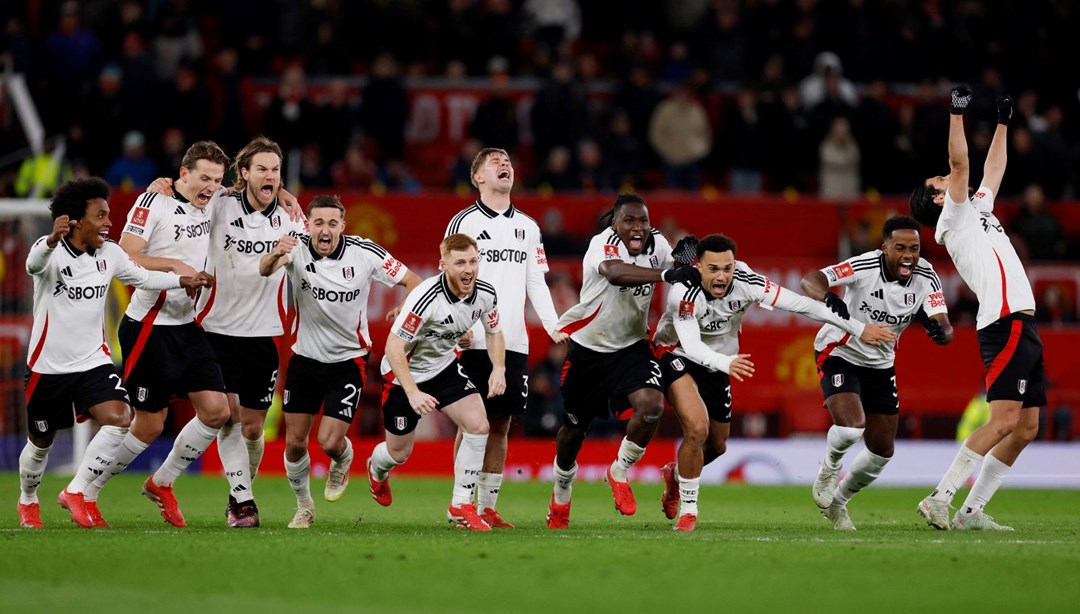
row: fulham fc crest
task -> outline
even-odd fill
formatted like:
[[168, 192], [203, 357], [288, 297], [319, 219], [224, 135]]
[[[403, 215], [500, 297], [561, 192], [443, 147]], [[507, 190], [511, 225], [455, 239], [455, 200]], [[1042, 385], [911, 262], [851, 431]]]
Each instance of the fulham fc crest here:
[[275, 215], [270, 218], [271, 226], [276, 229], [280, 227], [280, 217], [279, 215]]
[[354, 267], [349, 267], [343, 268], [343, 275], [345, 280], [351, 280], [354, 276]]
[[141, 402], [147, 401], [148, 396], [148, 392], [147, 388], [143, 387], [137, 387], [136, 392], [136, 399]]
[[833, 387], [837, 387], [837, 388], [842, 386], [844, 382], [844, 374], [834, 374], [832, 377], [832, 381]]
[[99, 273], [105, 273], [107, 268], [107, 265], [105, 260], [97, 260], [96, 263]]
[[1027, 381], [1026, 379], [1020, 379], [1017, 386], [1019, 394], [1026, 394]]
[[515, 237], [520, 241], [524, 241], [525, 237], [525, 231], [522, 229], [515, 229]]
[[650, 257], [650, 264], [652, 268], [658, 268], [659, 266], [659, 261], [657, 256], [654, 255]]
[[48, 426], [47, 421], [42, 420], [38, 420], [34, 422], [36, 430], [41, 433], [46, 433], [48, 430]]
[[395, 425], [398, 430], [404, 430], [406, 427], [406, 418], [401, 416], [395, 418]]
[[915, 304], [916, 295], [913, 293], [905, 293], [905, 306], [914, 306]]
[[675, 357], [670, 364], [673, 370], [680, 372], [684, 370], [685, 366], [681, 359]]
[[732, 300], [728, 302], [730, 310], [734, 312], [740, 311], [741, 306], [741, 301], [737, 300]]

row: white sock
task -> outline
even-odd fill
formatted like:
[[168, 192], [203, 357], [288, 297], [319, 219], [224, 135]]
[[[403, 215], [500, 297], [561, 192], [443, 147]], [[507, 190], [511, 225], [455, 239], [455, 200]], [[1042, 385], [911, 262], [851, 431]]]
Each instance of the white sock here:
[[936, 489], [931, 493], [931, 498], [940, 501], [950, 503], [958, 490], [963, 486], [974, 471], [977, 464], [983, 457], [969, 449], [966, 445], [962, 445], [948, 470], [944, 475]]
[[39, 448], [28, 440], [21, 453], [19, 459], [20, 496], [19, 502], [25, 504], [38, 503], [37, 491], [47, 464], [48, 457], [51, 446], [46, 448]]
[[478, 509], [481, 513], [488, 509], [495, 509], [503, 477], [502, 473], [490, 473], [480, 472], [478, 479], [477, 497]]
[[249, 457], [243, 441], [240, 425], [226, 425], [220, 429], [217, 436], [218, 450], [224, 472], [229, 484], [231, 496], [239, 503], [246, 502], [253, 498], [251, 478], [249, 472]]
[[250, 478], [252, 481], [256, 478], [259, 467], [264, 454], [265, 444], [264, 434], [260, 432], [259, 437], [255, 440], [244, 438], [248, 453], [249, 471]]
[[462, 433], [462, 439], [455, 462], [455, 478], [452, 501], [453, 506], [458, 507], [467, 503], [472, 503], [477, 480], [482, 466], [488, 435], [477, 435]]
[[627, 471], [642, 458], [645, 449], [624, 437], [621, 443], [616, 459], [611, 465], [610, 470], [612, 478], [620, 482], [624, 482], [628, 480]]
[[857, 493], [877, 479], [886, 464], [890, 461], [890, 457], [885, 457], [875, 454], [864, 448], [855, 458], [847, 474], [840, 483], [835, 491], [833, 504], [845, 505]]
[[858, 442], [862, 435], [864, 430], [863, 428], [846, 427], [834, 425], [829, 430], [827, 436], [827, 450], [824, 460], [824, 464], [829, 468], [835, 471], [841, 468], [843, 458], [851, 446]]
[[966, 516], [982, 510], [998, 489], [1011, 468], [991, 454], [987, 454], [984, 459], [980, 472], [960, 511]]
[[371, 475], [377, 481], [381, 482], [388, 479], [390, 471], [395, 467], [401, 464], [390, 456], [386, 442], [382, 442], [373, 449], [371, 456]]
[[96, 501], [99, 493], [107, 481], [125, 470], [132, 461], [147, 448], [149, 444], [143, 442], [139, 439], [129, 430], [116, 450], [112, 465], [106, 473], [95, 478], [84, 490], [84, 496], [87, 501]]
[[175, 481], [188, 467], [192, 463], [199, 458], [216, 438], [219, 429], [207, 426], [196, 416], [185, 425], [175, 440], [174, 445], [168, 456], [152, 477], [153, 483], [159, 486], [171, 486]]
[[344, 440], [345, 444], [345, 450], [336, 458], [330, 458], [333, 464], [338, 467], [351, 464], [353, 459], [353, 447], [350, 439], [347, 436]]
[[700, 485], [700, 477], [690, 479], [684, 478], [676, 473], [676, 478], [679, 485], [680, 499], [679, 515], [690, 514], [697, 516], [698, 512], [698, 500]]
[[310, 456], [305, 452], [304, 456], [294, 463], [288, 460], [286, 455], [284, 463], [288, 480], [296, 496], [299, 506], [314, 509], [314, 504], [310, 492]]
[[564, 470], [559, 467], [556, 460], [554, 464], [554, 498], [556, 503], [563, 505], [570, 502], [572, 494], [572, 483], [576, 476], [579, 467], [576, 463], [568, 470]]
[[117, 452], [124, 439], [128, 429], [114, 426], [102, 426], [88, 445], [82, 460], [66, 490], [72, 493], [84, 493], [89, 485], [97, 479], [105, 475], [110, 469]]

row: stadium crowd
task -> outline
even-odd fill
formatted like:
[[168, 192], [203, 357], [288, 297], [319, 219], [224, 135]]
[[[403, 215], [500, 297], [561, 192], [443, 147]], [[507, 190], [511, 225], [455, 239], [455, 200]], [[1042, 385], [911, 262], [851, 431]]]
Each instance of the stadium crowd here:
[[[140, 188], [156, 176], [174, 173], [185, 144], [208, 137], [234, 152], [255, 134], [265, 133], [299, 154], [303, 187], [414, 189], [461, 186], [471, 157], [482, 146], [504, 147], [514, 155], [527, 148], [534, 163], [523, 175], [525, 187], [556, 191], [606, 191], [624, 186], [696, 189], [704, 184], [735, 192], [795, 190], [840, 199], [871, 193], [906, 194], [917, 179], [939, 171], [946, 83], [968, 81], [983, 102], [1007, 88], [1018, 101], [1002, 197], [1015, 198], [1036, 184], [1048, 199], [1074, 198], [1080, 185], [1080, 82], [1071, 66], [1050, 70], [1054, 58], [1077, 57], [1077, 7], [1069, 2], [983, 3], [978, 2], [821, 0], [690, 0], [630, 4], [573, 0], [241, 1], [216, 4], [189, 0], [71, 0], [61, 3], [5, 3], [0, 10], [0, 62], [26, 75], [49, 135], [65, 135], [65, 167], [51, 170], [46, 157], [11, 160], [0, 171], [0, 195], [23, 195], [37, 174], [102, 175], [114, 185]], [[488, 87], [457, 162], [449, 159], [439, 176], [419, 172], [406, 147], [407, 91], [419, 79]], [[971, 113], [972, 168], [981, 168], [993, 129], [991, 109], [977, 106]], [[0, 151], [17, 152], [27, 143], [9, 112], [0, 131]], [[531, 113], [521, 118], [506, 93], [508, 83], [524, 84], [533, 91]], [[252, 107], [246, 99], [252, 82], [275, 83], [273, 99]]]

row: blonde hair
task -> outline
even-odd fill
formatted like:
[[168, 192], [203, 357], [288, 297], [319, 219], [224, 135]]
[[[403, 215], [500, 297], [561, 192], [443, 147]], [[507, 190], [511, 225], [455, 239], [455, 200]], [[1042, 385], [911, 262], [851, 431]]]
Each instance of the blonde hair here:
[[260, 153], [270, 153], [274, 154], [278, 157], [279, 161], [283, 161], [283, 154], [279, 145], [275, 142], [264, 136], [257, 136], [245, 146], [237, 153], [233, 163], [232, 169], [235, 175], [233, 189], [237, 191], [242, 191], [246, 189], [247, 185], [247, 181], [243, 177], [240, 169], [249, 169], [254, 156]]
[[479, 188], [475, 180], [475, 175], [480, 169], [489, 157], [493, 155], [500, 154], [510, 157], [506, 150], [499, 148], [483, 148], [478, 153], [473, 160], [470, 171], [470, 182], [474, 187]]
[[442, 258], [448, 257], [451, 251], [465, 251], [470, 248], [478, 249], [478, 243], [470, 236], [463, 233], [458, 233], [450, 235], [443, 239], [440, 245], [440, 254]]

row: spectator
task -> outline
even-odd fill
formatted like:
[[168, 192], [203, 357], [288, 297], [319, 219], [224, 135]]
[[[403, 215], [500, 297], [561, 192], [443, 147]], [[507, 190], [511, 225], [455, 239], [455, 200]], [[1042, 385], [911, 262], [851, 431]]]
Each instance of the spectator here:
[[853, 131], [862, 154], [862, 185], [868, 189], [874, 189], [880, 192], [891, 192], [902, 189], [902, 185], [894, 185], [891, 179], [894, 174], [897, 154], [894, 150], [898, 128], [896, 117], [887, 103], [888, 89], [886, 83], [879, 79], [871, 82], [856, 111], [853, 126]]
[[[578, 256], [584, 248], [582, 240], [569, 234], [565, 229], [561, 209], [552, 207], [545, 210], [542, 219], [542, 233], [545, 251], [548, 257], [567, 256]], [[567, 306], [573, 306], [573, 301]]]
[[158, 157], [156, 175], [160, 177], [176, 177], [189, 144], [182, 130], [176, 127], [166, 128], [162, 136], [161, 143], [162, 152]]
[[109, 184], [115, 188], [127, 190], [137, 190], [149, 185], [157, 177], [157, 165], [146, 156], [145, 137], [140, 131], [130, 131], [123, 137], [123, 154], [110, 165], [103, 177]]
[[621, 190], [625, 186], [632, 186], [638, 183], [638, 174], [642, 165], [643, 157], [643, 149], [642, 142], [634, 135], [629, 115], [623, 109], [616, 109], [612, 115], [609, 133], [604, 144], [603, 151], [606, 156], [610, 175], [614, 184]]
[[649, 141], [664, 162], [667, 176], [667, 187], [681, 189], [698, 189], [701, 184], [700, 163], [711, 150], [712, 143], [710, 122], [704, 108], [693, 96], [688, 84], [681, 84], [672, 91], [671, 95], [657, 106], [649, 125]]
[[569, 148], [561, 146], [550, 149], [543, 168], [538, 175], [535, 184], [536, 189], [544, 193], [572, 191], [576, 187], [571, 169], [571, 156]]
[[476, 156], [484, 146], [482, 142], [475, 138], [470, 138], [463, 141], [451, 168], [449, 186], [459, 194], [467, 197], [473, 191], [471, 172], [471, 166]]
[[813, 73], [802, 80], [799, 86], [800, 98], [805, 109], [813, 109], [826, 100], [831, 95], [850, 108], [854, 108], [858, 103], [858, 96], [854, 84], [842, 76], [842, 66], [839, 56], [832, 52], [826, 51], [817, 55], [814, 61]]
[[1068, 298], [1065, 294], [1060, 285], [1051, 283], [1047, 285], [1041, 294], [1035, 316], [1037, 322], [1057, 325], [1075, 323], [1076, 319], [1074, 306], [1069, 304]]
[[540, 160], [546, 159], [550, 151], [556, 147], [572, 148], [577, 141], [590, 136], [589, 122], [584, 89], [574, 79], [574, 67], [569, 61], [560, 60], [553, 68], [551, 77], [535, 97], [532, 110], [532, 130], [534, 141], [535, 159]]
[[333, 186], [339, 188], [369, 188], [375, 183], [378, 172], [377, 166], [374, 161], [367, 156], [365, 152], [362, 139], [354, 138], [347, 147], [343, 159], [332, 164], [331, 171]]
[[404, 162], [397, 160], [388, 160], [380, 173], [380, 182], [387, 190], [405, 193], [415, 193], [420, 191], [421, 187], [418, 181], [412, 176]]
[[313, 134], [319, 135], [319, 141], [322, 147], [322, 157], [327, 166], [343, 158], [345, 150], [352, 137], [358, 123], [356, 108], [351, 97], [348, 84], [344, 78], [336, 77], [328, 80], [324, 99], [314, 112]]
[[841, 116], [833, 119], [828, 132], [820, 147], [819, 195], [823, 198], [841, 200], [847, 200], [858, 197], [861, 193], [860, 184], [860, 149], [851, 132], [849, 121]]
[[765, 125], [763, 126], [756, 93], [752, 89], [743, 87], [736, 95], [734, 106], [725, 113], [724, 136], [718, 140], [724, 143], [736, 144], [736, 146], [722, 148], [725, 153], [723, 164], [731, 169], [729, 187], [731, 193], [759, 193], [763, 186], [763, 169], [766, 147]]
[[404, 156], [404, 144], [405, 128], [409, 110], [407, 94], [400, 78], [398, 65], [394, 57], [388, 53], [382, 53], [374, 60], [370, 81], [364, 90], [361, 111], [361, 122], [366, 135], [374, 141], [378, 149], [377, 161], [402, 160]]
[[601, 148], [593, 139], [584, 139], [578, 143], [577, 154], [577, 189], [587, 193], [609, 192], [616, 187], [606, 166]]
[[291, 64], [283, 71], [277, 96], [271, 102], [264, 116], [265, 133], [272, 135], [281, 147], [287, 158], [292, 150], [297, 149], [310, 136], [307, 122], [312, 120], [314, 110], [308, 98], [306, 80], [303, 68], [298, 64]]
[[1064, 236], [1060, 225], [1056, 219], [1046, 208], [1043, 191], [1039, 185], [1031, 184], [1025, 188], [1021, 200], [1021, 212], [1012, 225], [1013, 234], [1025, 244], [1028, 257], [1034, 260], [1055, 260], [1065, 258], [1065, 245]]
[[663, 98], [655, 86], [648, 67], [642, 64], [636, 64], [630, 68], [626, 80], [618, 86], [612, 97], [611, 105], [613, 109], [619, 109], [626, 117], [630, 125], [630, 133], [639, 144], [644, 144], [648, 142], [648, 125], [657, 106]]
[[304, 144], [300, 151], [299, 166], [299, 180], [303, 189], [312, 190], [329, 187], [332, 181], [322, 158], [322, 149], [318, 141], [312, 140]]
[[[192, 140], [201, 140], [209, 137], [209, 127], [207, 119], [212, 116], [212, 106], [209, 93], [201, 79], [201, 71], [196, 71], [195, 66], [186, 64], [177, 67], [171, 84], [161, 89], [156, 114], [159, 120], [178, 127]], [[163, 129], [166, 125], [160, 125], [158, 129]]]
[[531, 27], [533, 36], [538, 43], [553, 47], [564, 41], [575, 41], [581, 33], [582, 25], [581, 12], [576, 0], [526, 0], [522, 8], [525, 16]]
[[492, 147], [504, 149], [512, 154], [517, 149], [519, 133], [518, 129], [517, 106], [509, 95], [508, 61], [504, 58], [494, 57], [489, 62], [488, 68], [489, 80], [489, 96], [478, 106], [472, 122], [470, 132], [473, 138], [481, 141], [483, 147]]

